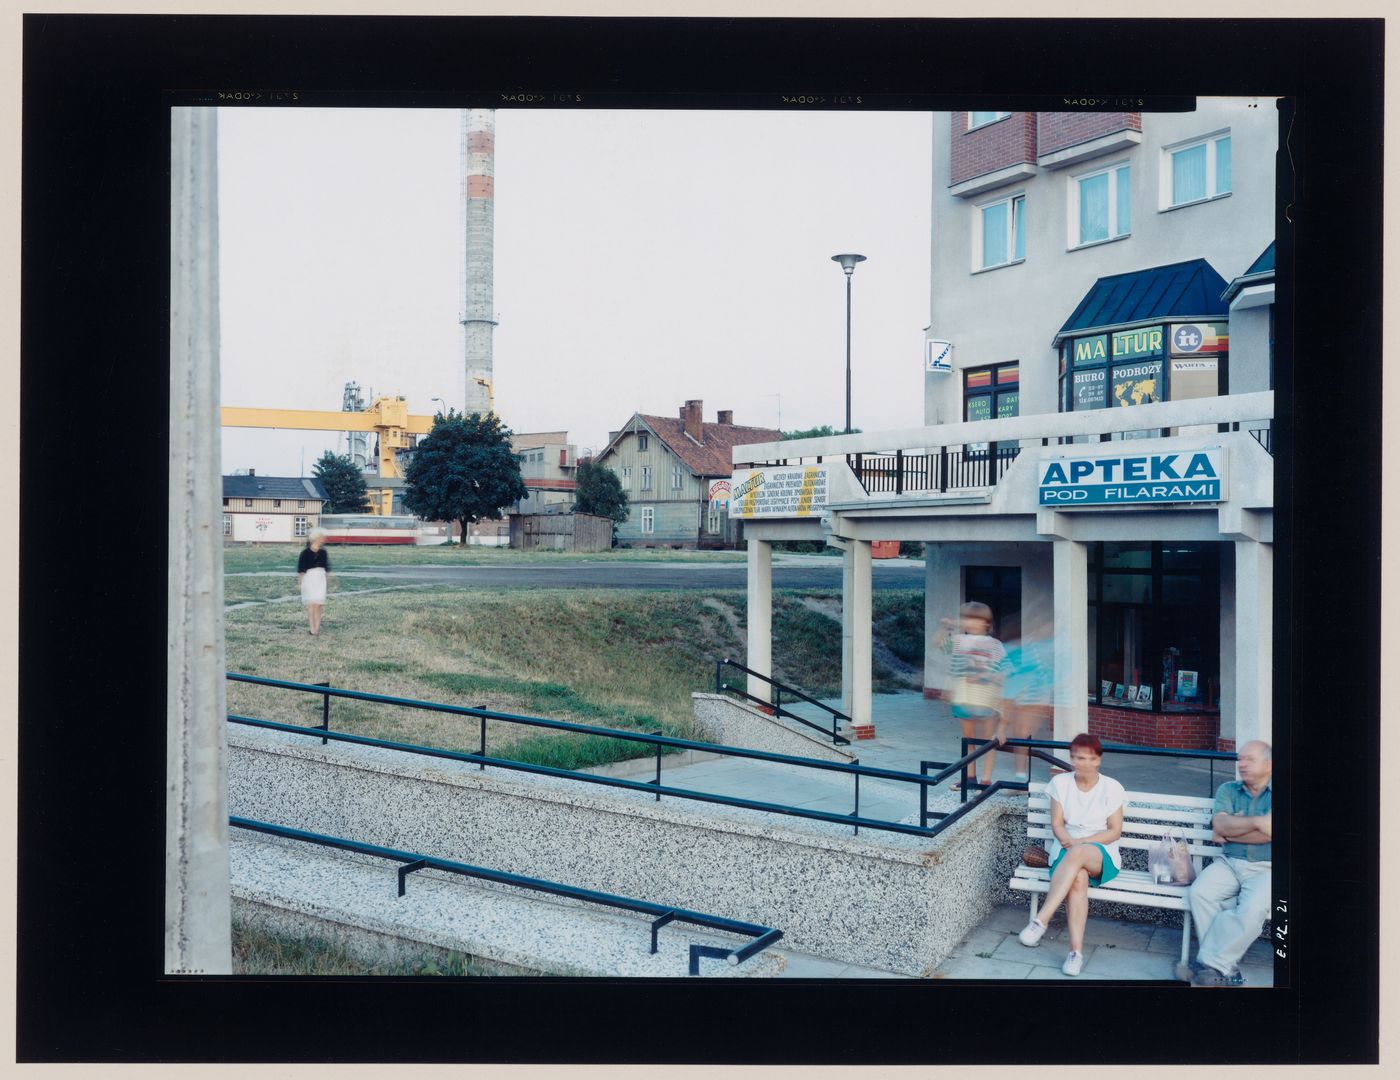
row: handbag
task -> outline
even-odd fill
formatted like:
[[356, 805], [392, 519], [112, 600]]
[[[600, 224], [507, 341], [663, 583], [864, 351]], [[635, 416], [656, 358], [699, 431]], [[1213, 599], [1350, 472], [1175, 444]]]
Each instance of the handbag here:
[[1148, 857], [1149, 873], [1154, 883], [1181, 886], [1190, 885], [1196, 877], [1195, 868], [1183, 835], [1178, 829], [1169, 829], [1149, 850]]
[[1048, 868], [1049, 864], [1048, 852], [1042, 847], [1037, 845], [1026, 846], [1022, 858], [1024, 865], [1033, 868]]

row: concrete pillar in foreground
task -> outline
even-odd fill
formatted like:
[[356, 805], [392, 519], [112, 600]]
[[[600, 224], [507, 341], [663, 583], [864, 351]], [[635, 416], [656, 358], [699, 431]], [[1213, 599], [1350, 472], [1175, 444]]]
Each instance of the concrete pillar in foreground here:
[[851, 716], [854, 739], [866, 739], [875, 737], [871, 706], [872, 696], [872, 556], [870, 540], [848, 540], [843, 556], [843, 669], [846, 673], [843, 686], [843, 701], [847, 703], [846, 712]]
[[1256, 738], [1272, 744], [1272, 602], [1273, 568], [1272, 545], [1252, 540], [1236, 540], [1235, 545], [1235, 593], [1234, 736], [1237, 748]]
[[[766, 676], [772, 677], [772, 542], [748, 538], [747, 543], [747, 667]], [[748, 694], [765, 701], [772, 701], [771, 685], [751, 674], [748, 678]]]
[[171, 110], [171, 382], [170, 411], [166, 820], [165, 971], [175, 973], [231, 974], [230, 897], [226, 775], [226, 703], [224, 665], [219, 387], [218, 254], [215, 109], [178, 107]]
[[1055, 682], [1054, 735], [1055, 740], [1068, 740], [1088, 730], [1089, 643], [1088, 638], [1088, 578], [1087, 545], [1082, 541], [1054, 540], [1054, 660]]

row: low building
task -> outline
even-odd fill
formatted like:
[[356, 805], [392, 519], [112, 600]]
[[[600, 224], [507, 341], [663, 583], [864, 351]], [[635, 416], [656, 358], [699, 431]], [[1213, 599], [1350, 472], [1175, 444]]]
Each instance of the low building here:
[[328, 495], [319, 479], [259, 476], [250, 470], [247, 475], [222, 476], [222, 534], [226, 542], [292, 542], [305, 538], [318, 523]]
[[779, 430], [734, 425], [732, 411], [720, 410], [715, 423], [703, 423], [701, 400], [687, 400], [675, 418], [635, 413], [619, 431], [612, 432], [607, 446], [596, 461], [616, 473], [629, 500], [629, 518], [617, 528], [619, 543], [639, 546], [736, 547], [741, 537], [741, 525], [728, 516], [733, 447], [740, 444], [773, 442], [782, 438]]
[[509, 517], [510, 547], [519, 550], [543, 550], [577, 552], [595, 552], [611, 550], [613, 521], [600, 515], [570, 513], [522, 514], [511, 513]]

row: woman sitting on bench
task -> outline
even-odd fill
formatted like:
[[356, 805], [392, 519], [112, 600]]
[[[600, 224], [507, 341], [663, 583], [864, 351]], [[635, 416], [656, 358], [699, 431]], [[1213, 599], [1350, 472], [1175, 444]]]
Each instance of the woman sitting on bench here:
[[1083, 964], [1084, 935], [1088, 914], [1088, 890], [1106, 883], [1118, 874], [1122, 866], [1118, 845], [1123, 823], [1124, 789], [1118, 781], [1100, 774], [1102, 744], [1096, 736], [1081, 733], [1072, 740], [1069, 753], [1075, 772], [1055, 775], [1046, 786], [1051, 808], [1051, 826], [1056, 839], [1050, 844], [1051, 882], [1039, 915], [1018, 935], [1022, 945], [1037, 946], [1058, 906], [1065, 901], [1070, 950], [1062, 968], [1065, 975], [1078, 976]]

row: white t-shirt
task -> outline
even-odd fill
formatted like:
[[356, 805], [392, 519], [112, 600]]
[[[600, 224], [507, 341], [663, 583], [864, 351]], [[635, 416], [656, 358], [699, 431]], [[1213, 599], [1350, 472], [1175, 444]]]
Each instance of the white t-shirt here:
[[[1125, 790], [1118, 781], [1100, 774], [1096, 786], [1085, 792], [1076, 785], [1074, 773], [1068, 772], [1055, 775], [1047, 784], [1047, 794], [1061, 805], [1066, 831], [1074, 838], [1090, 836], [1107, 830], [1109, 817], [1125, 804]], [[1121, 871], [1122, 865], [1118, 842], [1104, 845], [1115, 866]], [[1048, 851], [1051, 862], [1058, 856], [1061, 846], [1058, 840], [1052, 839]]]

